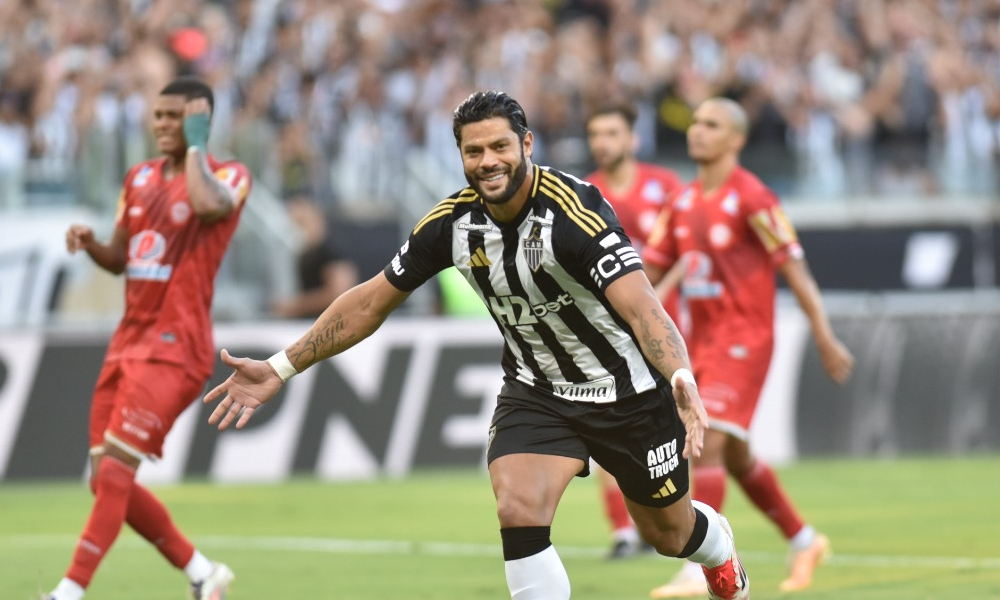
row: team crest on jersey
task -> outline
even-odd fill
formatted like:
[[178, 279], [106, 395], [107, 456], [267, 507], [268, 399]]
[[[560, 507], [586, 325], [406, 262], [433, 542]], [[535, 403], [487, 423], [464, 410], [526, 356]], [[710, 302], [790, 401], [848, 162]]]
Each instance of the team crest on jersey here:
[[532, 227], [528, 236], [522, 240], [523, 254], [526, 262], [533, 272], [537, 272], [541, 265], [544, 252], [544, 243], [540, 236], [541, 226], [537, 221]]
[[144, 187], [154, 172], [152, 167], [144, 164], [134, 178], [132, 184], [133, 187]]
[[172, 221], [176, 224], [182, 224], [188, 219], [191, 213], [191, 207], [187, 202], [182, 201], [175, 203], [171, 206], [170, 213]]

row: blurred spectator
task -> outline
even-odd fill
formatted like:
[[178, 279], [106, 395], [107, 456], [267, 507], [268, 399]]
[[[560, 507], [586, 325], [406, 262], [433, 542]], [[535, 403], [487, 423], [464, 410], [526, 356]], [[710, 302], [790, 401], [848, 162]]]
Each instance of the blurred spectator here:
[[316, 319], [333, 300], [359, 282], [358, 269], [339, 247], [331, 232], [328, 215], [322, 207], [307, 198], [299, 196], [289, 201], [287, 206], [291, 217], [304, 233], [304, 246], [298, 258], [298, 273], [300, 292], [295, 296], [276, 301], [272, 306], [271, 314], [284, 318], [295, 318]]
[[[572, 0], [544, 3], [531, 0], [409, 0], [147, 0], [140, 2], [78, 1], [70, 11], [63, 0], [9, 0], [0, 3], [0, 80], [23, 107], [16, 126], [8, 103], [3, 134], [22, 140], [6, 148], [5, 164], [21, 174], [5, 177], [32, 192], [60, 193], [76, 201], [101, 202], [109, 182], [120, 182], [121, 168], [146, 152], [141, 123], [152, 94], [178, 72], [193, 72], [211, 82], [217, 97], [215, 152], [232, 153], [254, 170], [261, 186], [281, 195], [285, 186], [281, 156], [293, 136], [306, 137], [290, 165], [321, 202], [419, 213], [440, 194], [455, 180], [440, 158], [454, 149], [439, 124], [470, 88], [502, 88], [520, 98], [532, 116], [541, 160], [580, 173], [588, 170], [581, 118], [610, 96], [626, 96], [640, 108], [641, 157], [683, 169], [687, 165], [682, 138], [694, 106], [709, 96], [724, 95], [739, 100], [752, 120], [745, 160], [770, 185], [783, 193], [811, 198], [841, 198], [869, 194], [995, 193], [1000, 126], [1000, 1], [990, 0]], [[15, 161], [23, 152], [22, 125], [29, 133], [27, 163]]]

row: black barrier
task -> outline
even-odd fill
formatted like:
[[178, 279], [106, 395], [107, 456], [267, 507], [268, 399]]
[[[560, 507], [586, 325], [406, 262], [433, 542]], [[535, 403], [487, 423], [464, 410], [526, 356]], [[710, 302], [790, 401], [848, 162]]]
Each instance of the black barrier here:
[[914, 453], [961, 453], [999, 450], [1000, 442], [1000, 314], [950, 314], [882, 315], [833, 319], [835, 331], [854, 352], [857, 360], [855, 374], [845, 387], [838, 386], [825, 375], [816, 348], [810, 343], [804, 357], [796, 404], [796, 430], [799, 456], [839, 455], [890, 456]]

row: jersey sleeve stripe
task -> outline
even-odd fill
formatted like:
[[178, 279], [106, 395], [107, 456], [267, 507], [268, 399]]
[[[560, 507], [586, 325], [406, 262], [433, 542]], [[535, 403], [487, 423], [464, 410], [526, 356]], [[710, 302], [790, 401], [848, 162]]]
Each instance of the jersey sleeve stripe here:
[[458, 198], [449, 198], [440, 202], [425, 215], [417, 224], [414, 228], [413, 233], [417, 233], [423, 227], [428, 223], [438, 218], [452, 213], [456, 204], [462, 202], [470, 202], [476, 199], [476, 194], [473, 190], [469, 189], [459, 194]]
[[592, 220], [589, 220], [577, 210], [571, 201], [567, 198], [558, 190], [552, 189], [547, 184], [543, 184], [541, 192], [551, 198], [559, 204], [569, 217], [581, 227], [586, 233], [592, 237], [596, 236], [600, 230]]
[[599, 231], [607, 228], [606, 222], [595, 212], [585, 208], [580, 201], [579, 195], [556, 176], [546, 172], [543, 176], [545, 185], [554, 191], [558, 190], [561, 194], [580, 215], [590, 221], [595, 229]]

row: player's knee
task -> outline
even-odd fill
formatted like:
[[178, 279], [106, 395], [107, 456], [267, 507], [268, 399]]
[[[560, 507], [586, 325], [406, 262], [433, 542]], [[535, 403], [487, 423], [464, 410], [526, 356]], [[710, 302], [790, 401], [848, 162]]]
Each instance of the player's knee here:
[[649, 534], [643, 533], [643, 537], [647, 544], [651, 545], [660, 555], [671, 557], [677, 557], [682, 553], [690, 536], [681, 531], [678, 527], [669, 529], [657, 530]]
[[519, 527], [549, 525], [551, 521], [551, 511], [547, 510], [542, 501], [517, 493], [506, 493], [497, 495], [497, 515], [501, 527]]

